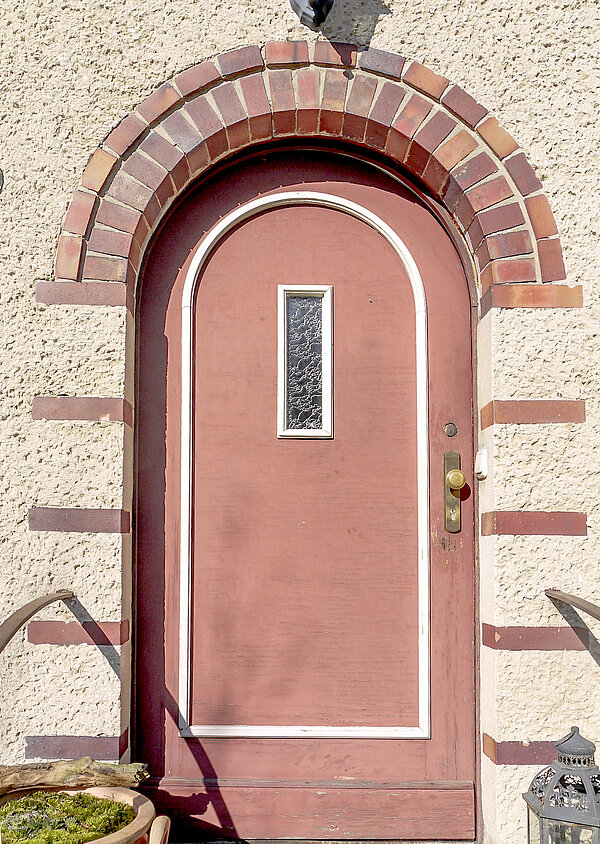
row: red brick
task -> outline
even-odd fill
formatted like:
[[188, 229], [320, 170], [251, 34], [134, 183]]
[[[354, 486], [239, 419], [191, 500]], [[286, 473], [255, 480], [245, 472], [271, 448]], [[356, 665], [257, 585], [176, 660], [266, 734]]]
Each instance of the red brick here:
[[160, 118], [177, 104], [181, 102], [181, 98], [179, 94], [170, 83], [163, 83], [160, 87], [144, 100], [136, 107], [136, 111], [150, 124]]
[[443, 192], [447, 181], [449, 177], [448, 173], [442, 165], [431, 156], [425, 168], [420, 177], [422, 181], [435, 195], [440, 196]]
[[74, 280], [78, 278], [83, 249], [83, 240], [81, 236], [62, 233], [59, 239], [55, 262], [55, 275], [57, 278]]
[[464, 191], [462, 187], [458, 185], [451, 172], [444, 186], [441, 195], [442, 200], [446, 208], [451, 212], [452, 212], [464, 194]]
[[493, 235], [487, 238], [485, 242], [491, 258], [501, 258], [521, 255], [532, 253], [533, 249], [531, 239], [529, 233], [525, 230], [519, 230]]
[[177, 74], [174, 78], [173, 83], [182, 95], [186, 97], [201, 93], [223, 78], [212, 61], [204, 61], [185, 70]]
[[547, 198], [543, 195], [539, 195], [525, 198], [525, 202], [530, 221], [535, 235], [539, 239], [553, 236], [558, 234], [556, 223]]
[[409, 144], [413, 136], [418, 130], [431, 109], [431, 105], [427, 100], [414, 93], [402, 108], [392, 125], [387, 142], [386, 149], [397, 161], [403, 161], [405, 157]]
[[139, 255], [139, 247], [135, 246], [132, 234], [112, 229], [102, 229], [96, 226], [91, 234], [88, 244], [88, 249], [92, 252], [97, 252], [129, 259], [133, 248]]
[[540, 263], [541, 273], [543, 282], [547, 282], [560, 281], [566, 279], [566, 274], [562, 254], [561, 244], [558, 238], [543, 240], [537, 240], [537, 246]]
[[490, 285], [523, 283], [536, 281], [535, 261], [531, 258], [514, 258], [501, 260], [496, 259], [491, 261], [484, 270], [481, 275], [481, 283], [482, 291], [485, 291]]
[[104, 420], [124, 422], [131, 427], [132, 421], [132, 408], [129, 402], [122, 398], [78, 397], [64, 396], [38, 396], [33, 398], [32, 409], [32, 420], [76, 420], [97, 421]]
[[33, 531], [83, 532], [100, 533], [129, 533], [130, 514], [124, 510], [114, 509], [54, 508], [46, 507], [34, 507], [29, 510], [29, 529]]
[[141, 247], [150, 231], [141, 212], [115, 203], [106, 198], [101, 201], [96, 217], [96, 222], [132, 234], [136, 239]]
[[265, 46], [265, 62], [268, 67], [307, 65], [309, 61], [308, 43], [304, 41], [281, 41], [279, 42], [268, 42]]
[[475, 251], [475, 255], [480, 272], [486, 267], [490, 260], [490, 256], [488, 246], [487, 239], [484, 238], [479, 245]]
[[111, 150], [119, 156], [123, 155], [147, 130], [147, 126], [132, 113], [123, 119], [109, 134], [104, 143]]
[[253, 45], [240, 48], [221, 54], [217, 59], [219, 67], [223, 76], [236, 76], [254, 70], [261, 69], [264, 67], [261, 53], [259, 47]]
[[463, 130], [441, 145], [432, 155], [423, 174], [423, 181], [437, 194], [442, 193], [449, 171], [475, 148], [476, 142], [466, 130]]
[[479, 221], [478, 217], [474, 217], [471, 222], [466, 233], [472, 248], [475, 251], [479, 246], [483, 240], [484, 234], [482, 227]]
[[81, 182], [82, 186], [99, 193], [105, 185], [119, 159], [114, 155], [99, 147], [91, 156], [85, 169]]
[[317, 132], [319, 123], [320, 99], [320, 70], [312, 67], [298, 69], [296, 76], [297, 102], [298, 106], [297, 121], [297, 130], [299, 134], [313, 134]]
[[117, 646], [125, 643], [129, 637], [127, 621], [115, 622], [102, 622], [90, 621], [81, 623], [77, 621], [68, 622], [48, 620], [50, 621], [33, 621], [28, 624], [27, 631], [27, 640], [33, 644], [57, 644], [61, 645], [86, 644], [101, 646], [113, 645]]
[[242, 77], [240, 83], [246, 111], [248, 115], [251, 139], [255, 140], [272, 137], [272, 120], [271, 109], [266, 92], [262, 73]]
[[587, 536], [587, 517], [585, 513], [574, 512], [496, 511], [481, 514], [481, 531], [483, 536], [494, 535], [568, 535]]
[[343, 136], [360, 141], [364, 140], [367, 119], [377, 85], [377, 80], [372, 77], [356, 75], [351, 86], [345, 109], [342, 132]]
[[399, 80], [406, 61], [405, 57], [392, 53], [369, 47], [360, 53], [359, 64], [360, 68], [367, 71], [394, 79]]
[[523, 215], [519, 206], [515, 202], [510, 204], [480, 212], [478, 213], [477, 218], [482, 228], [484, 235], [492, 234], [498, 232], [517, 227], [525, 222]]
[[365, 136], [365, 142], [382, 150], [385, 146], [391, 124], [405, 95], [404, 89], [390, 82], [385, 82], [382, 87], [375, 101], [370, 113]]
[[517, 187], [523, 195], [528, 195], [542, 188], [541, 182], [537, 176], [523, 153], [520, 153], [507, 159], [505, 164]]
[[150, 132], [141, 145], [140, 150], [144, 152], [168, 171], [177, 188], [180, 189], [186, 184], [189, 179], [190, 173], [184, 153], [176, 146], [160, 135], [155, 132]]
[[[208, 155], [203, 156], [201, 151], [205, 150], [204, 140], [199, 130], [184, 116], [190, 104], [186, 108], [172, 114], [165, 119], [161, 125], [168, 135], [180, 148], [186, 156], [192, 174], [198, 173], [208, 162]], [[199, 98], [199, 99], [191, 102], [206, 102]], [[225, 135], [225, 131], [220, 123], [222, 131]], [[213, 119], [217, 120], [213, 112]]]
[[144, 185], [140, 185], [127, 177], [120, 172], [114, 179], [107, 194], [117, 200], [139, 211], [144, 212], [148, 204], [154, 196], [153, 191]]
[[326, 70], [321, 107], [320, 126], [321, 131], [331, 134], [341, 134], [348, 79], [344, 74], [336, 70]]
[[227, 133], [221, 120], [204, 97], [198, 97], [188, 103], [185, 110], [201, 135], [205, 140], [210, 157], [215, 159], [228, 149]]
[[130, 278], [130, 268], [127, 260], [122, 258], [94, 255], [88, 254], [85, 259], [83, 273], [83, 278], [97, 281], [116, 282], [128, 282]]
[[174, 193], [173, 185], [169, 178], [167, 171], [162, 167], [144, 155], [138, 150], [129, 157], [122, 168], [122, 172], [125, 172], [151, 189], [155, 194], [162, 206]]
[[315, 43], [314, 48], [314, 64], [338, 67], [353, 67], [356, 63], [356, 47], [353, 45], [335, 42], [331, 42], [320, 40]]
[[291, 71], [286, 69], [268, 71], [268, 77], [273, 113], [273, 135], [291, 134], [295, 132], [296, 124], [296, 106]]
[[89, 228], [99, 198], [94, 194], [77, 190], [74, 194], [68, 208], [66, 216], [63, 225], [63, 230], [70, 233], [85, 236]]
[[474, 150], [477, 144], [474, 138], [465, 130], [461, 130], [460, 132], [447, 141], [436, 150], [433, 157], [443, 166], [445, 170], [450, 171], [471, 152]]
[[503, 129], [499, 125], [495, 117], [489, 117], [477, 127], [477, 131], [480, 135], [500, 158], [503, 159], [514, 152], [518, 149], [518, 145], [514, 139]]
[[496, 163], [487, 153], [482, 152], [463, 164], [458, 165], [452, 169], [452, 176], [460, 187], [465, 191], [485, 178], [496, 172], [498, 168]]
[[226, 127], [230, 150], [249, 144], [250, 138], [247, 114], [232, 83], [224, 83], [213, 90], [212, 94]]
[[500, 176], [499, 177], [480, 183], [467, 191], [468, 198], [475, 211], [479, 211], [492, 206], [503, 200], [507, 199], [513, 196], [512, 190], [504, 177]]
[[403, 77], [403, 81], [434, 99], [439, 101], [450, 82], [445, 77], [436, 74], [414, 60], [404, 72]]
[[133, 296], [131, 291], [124, 283], [110, 282], [100, 282], [56, 281], [54, 282], [37, 282], [36, 287], [36, 302], [41, 304], [54, 305], [112, 306], [126, 306], [132, 313], [133, 309]]
[[437, 111], [415, 135], [409, 148], [405, 161], [411, 172], [421, 175], [424, 171], [431, 155], [434, 151], [456, 127], [456, 122], [442, 111]]
[[481, 105], [472, 97], [459, 87], [454, 84], [450, 89], [445, 92], [442, 98], [443, 104], [472, 128], [476, 126], [489, 111]]
[[[506, 627], [498, 627], [482, 623], [482, 645], [496, 650], [519, 651], [529, 650], [538, 651], [588, 650], [590, 643], [589, 632], [587, 628], [574, 626], [550, 627], [524, 627], [520, 626]], [[495, 750], [498, 756], [498, 743]], [[499, 743], [501, 747], [506, 743]]]
[[584, 423], [586, 418], [584, 400], [515, 400], [503, 401], [493, 400], [480, 410], [481, 428], [484, 429], [495, 424], [536, 424], [559, 423]]
[[490, 287], [481, 298], [481, 319], [485, 316], [491, 308], [581, 308], [583, 304], [582, 286], [570, 287], [566, 285], [544, 284], [504, 284]]
[[[460, 198], [453, 211], [453, 214], [460, 224], [463, 230], [466, 231], [472, 226], [475, 216], [475, 212], [466, 195], [460, 196]], [[472, 242], [473, 247], [475, 247], [479, 244]]]

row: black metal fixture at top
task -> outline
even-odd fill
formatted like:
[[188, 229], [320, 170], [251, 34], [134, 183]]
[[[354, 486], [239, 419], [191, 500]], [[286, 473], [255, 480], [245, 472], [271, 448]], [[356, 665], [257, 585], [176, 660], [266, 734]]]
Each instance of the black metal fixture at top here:
[[318, 30], [329, 14], [333, 5], [334, 0], [289, 0], [292, 8], [299, 18], [302, 24], [315, 31]]

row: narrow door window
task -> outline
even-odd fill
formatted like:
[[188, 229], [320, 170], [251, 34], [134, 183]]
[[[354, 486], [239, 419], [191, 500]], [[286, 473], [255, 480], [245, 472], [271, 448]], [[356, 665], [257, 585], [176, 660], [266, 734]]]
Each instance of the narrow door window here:
[[300, 437], [329, 438], [333, 437], [332, 392], [332, 287], [312, 285], [304, 286], [280, 286], [278, 290], [278, 436], [290, 438]]

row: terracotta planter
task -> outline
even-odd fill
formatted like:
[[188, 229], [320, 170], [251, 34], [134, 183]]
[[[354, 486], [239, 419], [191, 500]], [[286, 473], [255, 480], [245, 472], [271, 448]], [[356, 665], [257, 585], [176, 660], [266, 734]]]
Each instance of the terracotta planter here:
[[163, 816], [157, 818], [153, 804], [148, 798], [132, 790], [118, 787], [95, 787], [84, 789], [33, 789], [17, 790], [0, 797], [0, 805], [13, 798], [41, 790], [50, 791], [59, 791], [69, 794], [83, 792], [94, 796], [128, 804], [135, 810], [135, 817], [133, 821], [121, 829], [106, 836], [100, 837], [89, 844], [148, 844], [167, 844], [170, 823], [169, 819]]

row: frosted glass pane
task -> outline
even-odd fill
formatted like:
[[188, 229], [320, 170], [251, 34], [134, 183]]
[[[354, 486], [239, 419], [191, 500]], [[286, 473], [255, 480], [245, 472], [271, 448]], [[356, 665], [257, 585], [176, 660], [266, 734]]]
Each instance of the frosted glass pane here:
[[323, 300], [321, 296], [303, 296], [287, 295], [286, 300], [286, 333], [287, 337], [286, 360], [286, 428], [291, 429], [319, 429], [323, 428], [322, 371], [322, 358]]

